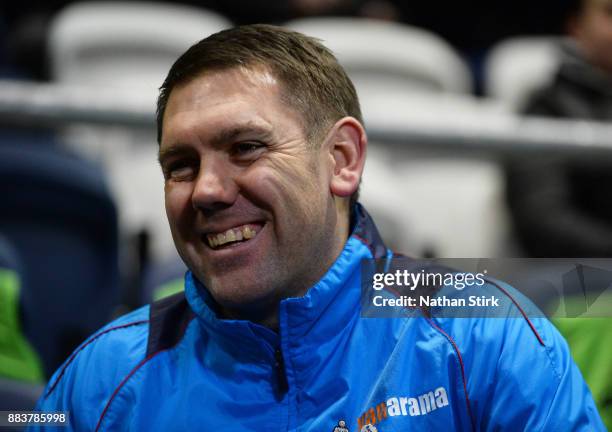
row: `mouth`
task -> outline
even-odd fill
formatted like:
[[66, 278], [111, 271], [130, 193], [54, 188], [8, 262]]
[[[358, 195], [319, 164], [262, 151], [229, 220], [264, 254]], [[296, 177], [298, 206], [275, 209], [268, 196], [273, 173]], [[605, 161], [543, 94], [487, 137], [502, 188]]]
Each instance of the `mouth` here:
[[225, 231], [216, 233], [211, 233], [203, 235], [203, 240], [211, 249], [216, 250], [233, 247], [250, 241], [256, 237], [261, 231], [263, 227], [262, 225], [252, 224], [246, 224], [231, 228]]

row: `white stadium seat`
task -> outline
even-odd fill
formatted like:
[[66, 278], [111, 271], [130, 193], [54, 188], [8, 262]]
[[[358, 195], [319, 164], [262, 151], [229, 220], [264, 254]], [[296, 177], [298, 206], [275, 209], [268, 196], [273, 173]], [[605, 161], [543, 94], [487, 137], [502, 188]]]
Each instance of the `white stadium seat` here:
[[495, 98], [505, 103], [514, 110], [518, 110], [525, 103], [528, 96], [535, 90], [550, 82], [559, 63], [560, 55], [559, 49], [562, 38], [553, 36], [547, 37], [542, 36], [538, 37], [518, 37], [505, 40], [494, 46], [487, 57], [485, 65], [485, 92], [487, 96]]
[[285, 23], [286, 27], [318, 38], [337, 55], [340, 62], [345, 68], [359, 91], [362, 81], [369, 85], [373, 81], [390, 88], [400, 86], [404, 88], [409, 87], [417, 90], [464, 93], [470, 93], [472, 88], [471, 74], [465, 63], [450, 45], [438, 36], [426, 30], [406, 25], [362, 18], [305, 18]]
[[155, 93], [176, 57], [197, 41], [211, 34], [231, 26], [228, 20], [213, 12], [189, 6], [149, 2], [94, 2], [74, 3], [61, 11], [53, 18], [49, 38], [49, 49], [53, 78], [58, 81], [74, 84], [94, 85], [98, 84], [144, 88]]

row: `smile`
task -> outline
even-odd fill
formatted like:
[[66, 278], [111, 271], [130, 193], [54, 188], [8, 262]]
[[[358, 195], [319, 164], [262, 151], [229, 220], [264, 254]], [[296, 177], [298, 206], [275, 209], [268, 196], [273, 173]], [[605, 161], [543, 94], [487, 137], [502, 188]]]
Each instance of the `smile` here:
[[245, 242], [255, 237], [258, 233], [253, 225], [245, 225], [232, 228], [224, 232], [220, 233], [207, 234], [206, 236], [207, 244], [214, 249], [219, 248], [225, 245], [242, 242]]

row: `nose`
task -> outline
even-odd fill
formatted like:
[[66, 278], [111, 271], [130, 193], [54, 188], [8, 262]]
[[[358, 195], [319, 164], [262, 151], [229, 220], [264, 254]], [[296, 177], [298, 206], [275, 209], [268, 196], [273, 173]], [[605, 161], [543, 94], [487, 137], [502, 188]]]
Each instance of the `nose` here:
[[192, 206], [197, 210], [212, 210], [225, 208], [232, 205], [236, 200], [238, 192], [238, 188], [234, 178], [234, 174], [230, 164], [224, 161], [222, 157], [217, 156], [213, 156], [208, 158], [203, 158], [192, 194]]

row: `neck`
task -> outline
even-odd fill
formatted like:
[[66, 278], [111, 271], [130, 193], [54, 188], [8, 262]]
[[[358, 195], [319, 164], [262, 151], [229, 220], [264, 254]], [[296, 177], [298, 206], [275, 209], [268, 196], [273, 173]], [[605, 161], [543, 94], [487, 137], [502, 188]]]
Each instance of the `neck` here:
[[[289, 296], [284, 295], [266, 299], [256, 304], [243, 305], [235, 308], [219, 306], [219, 316], [224, 319], [247, 320], [259, 324], [277, 332], [279, 328], [279, 314], [280, 302]], [[350, 224], [348, 214], [348, 209], [346, 209], [346, 214], [342, 216], [339, 223], [336, 228], [336, 238], [341, 240], [334, 246], [330, 257], [330, 261], [323, 266], [320, 274], [315, 276], [312, 281], [308, 282], [305, 286], [299, 286], [289, 291], [293, 293], [290, 297], [303, 297], [307, 292], [317, 281], [321, 279], [333, 264], [341, 253], [349, 236]], [[306, 280], [306, 277], [299, 277], [298, 280]]]
[[221, 310], [220, 316], [225, 319], [243, 320], [247, 320], [268, 328], [278, 333], [279, 325], [279, 311], [280, 301], [277, 301], [275, 305], [272, 307], [263, 308], [261, 313], [257, 313], [257, 309], [242, 310], [223, 308]]

